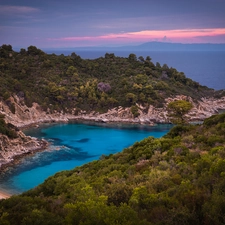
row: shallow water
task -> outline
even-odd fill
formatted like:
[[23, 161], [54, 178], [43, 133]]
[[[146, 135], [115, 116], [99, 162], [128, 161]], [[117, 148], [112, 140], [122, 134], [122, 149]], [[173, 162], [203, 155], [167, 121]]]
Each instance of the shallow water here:
[[26, 130], [26, 134], [34, 137], [43, 138], [51, 142], [49, 148], [42, 152], [39, 152], [31, 156], [28, 156], [22, 160], [20, 164], [10, 168], [7, 173], [0, 177], [0, 188], [6, 190], [10, 193], [20, 193], [30, 189], [42, 183], [45, 179], [59, 171], [72, 169], [77, 166], [80, 166], [91, 161], [96, 160], [102, 155], [107, 155], [119, 152], [137, 142], [149, 136], [160, 137], [166, 134], [171, 127], [170, 125], [145, 126], [135, 125], [125, 125], [115, 124], [111, 125], [107, 124], [86, 123], [70, 123], [66, 124], [44, 125], [39, 128]]

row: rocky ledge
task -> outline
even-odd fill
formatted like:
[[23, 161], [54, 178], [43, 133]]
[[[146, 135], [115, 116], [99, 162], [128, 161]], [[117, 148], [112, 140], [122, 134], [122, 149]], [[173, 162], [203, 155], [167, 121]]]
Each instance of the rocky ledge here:
[[125, 122], [132, 123], [147, 124], [152, 125], [162, 123], [170, 123], [170, 118], [169, 120], [167, 109], [167, 105], [171, 102], [177, 100], [184, 100], [188, 101], [192, 103], [193, 107], [187, 115], [188, 121], [191, 122], [197, 122], [202, 121], [206, 118], [225, 110], [225, 97], [219, 99], [211, 98], [202, 98], [201, 101], [196, 102], [195, 103], [191, 97], [181, 95], [173, 98], [169, 98], [165, 99], [165, 105], [161, 108], [157, 108], [151, 105], [147, 108], [140, 105], [137, 105], [139, 109], [139, 117], [134, 118], [129, 108], [124, 108], [120, 107], [109, 110], [107, 113], [98, 115], [89, 115], [83, 116], [84, 119], [93, 118], [100, 121], [105, 122]]
[[50, 110], [44, 111], [41, 108], [37, 103], [33, 103], [32, 107], [27, 107], [21, 100], [18, 96], [13, 96], [10, 100], [12, 106], [13, 104], [16, 112], [12, 113], [8, 105], [3, 102], [0, 102], [0, 114], [5, 115], [6, 122], [11, 123], [17, 127], [25, 127], [34, 124], [57, 122], [67, 122], [71, 120], [89, 120], [99, 122], [117, 122], [132, 123], [147, 124], [151, 125], [159, 123], [170, 123], [168, 116], [167, 110], [167, 106], [169, 102], [177, 100], [186, 100], [192, 103], [193, 107], [187, 116], [189, 119], [189, 121], [202, 121], [206, 118], [218, 113], [223, 110], [225, 110], [225, 96], [219, 99], [213, 98], [202, 98], [200, 101], [196, 102], [190, 97], [181, 95], [173, 98], [169, 98], [165, 99], [165, 105], [161, 108], [157, 108], [151, 105], [147, 108], [141, 105], [137, 105], [139, 110], [139, 116], [135, 118], [131, 112], [130, 108], [117, 107], [112, 109], [109, 109], [108, 112], [101, 114], [96, 112], [92, 112], [88, 113], [84, 111], [81, 111], [75, 115], [76, 109], [72, 109], [72, 113], [58, 112], [50, 112]]
[[17, 134], [17, 138], [9, 138], [5, 135], [0, 134], [0, 168], [3, 169], [4, 165], [8, 165], [10, 163], [15, 162], [13, 161], [24, 155], [31, 154], [38, 150], [41, 150], [46, 148], [48, 144], [47, 141], [43, 140], [39, 140], [35, 138], [28, 136], [25, 135], [22, 131], [18, 131]]

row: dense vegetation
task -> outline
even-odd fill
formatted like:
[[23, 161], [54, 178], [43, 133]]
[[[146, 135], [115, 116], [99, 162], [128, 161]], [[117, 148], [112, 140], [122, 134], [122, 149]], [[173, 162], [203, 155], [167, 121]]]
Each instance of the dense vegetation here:
[[39, 103], [44, 110], [59, 110], [69, 111], [75, 107], [77, 111], [82, 110], [90, 111], [93, 110], [101, 112], [105, 111], [116, 106], [131, 106], [133, 114], [137, 115], [136, 102], [145, 106], [151, 105], [160, 107], [164, 102], [165, 98], [179, 94], [189, 95], [195, 99], [205, 96], [213, 95], [214, 91], [186, 77], [183, 72], [179, 72], [174, 68], [169, 68], [165, 63], [162, 67], [158, 62], [155, 66], [148, 55], [145, 60], [142, 56], [137, 57], [136, 55], [131, 53], [127, 58], [118, 57], [113, 54], [107, 53], [102, 57], [92, 60], [85, 60], [73, 53], [69, 56], [51, 54], [47, 54], [33, 46], [28, 47], [27, 50], [23, 49], [18, 52], [14, 52], [11, 45], [2, 45], [0, 48], [0, 96], [9, 106], [12, 112], [15, 112], [14, 106], [9, 97], [15, 94], [27, 105], [31, 106], [33, 102]]
[[100, 160], [95, 161], [70, 171], [61, 172], [49, 178], [45, 182], [34, 189], [22, 194], [0, 202], [0, 224], [83, 224], [109, 224], [134, 225], [141, 224], [168, 225], [193, 224], [198, 225], [225, 224], [225, 113], [206, 119], [202, 125], [180, 125], [175, 127], [165, 136], [159, 139], [150, 137], [136, 143], [132, 146], [123, 150], [123, 152], [107, 156], [102, 156]]

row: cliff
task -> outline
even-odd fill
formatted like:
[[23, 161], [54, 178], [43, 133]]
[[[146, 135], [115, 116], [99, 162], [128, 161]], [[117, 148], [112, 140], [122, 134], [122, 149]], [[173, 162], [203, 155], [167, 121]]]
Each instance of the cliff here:
[[37, 103], [33, 103], [32, 107], [28, 107], [20, 101], [20, 98], [15, 95], [10, 98], [11, 104], [13, 104], [15, 108], [15, 113], [12, 113], [8, 105], [4, 102], [0, 101], [0, 113], [5, 115], [5, 120], [7, 123], [11, 123], [17, 127], [23, 127], [28, 126], [34, 124], [53, 122], [67, 122], [70, 120], [89, 120], [103, 122], [114, 122], [143, 123], [152, 125], [155, 123], [170, 123], [168, 116], [167, 109], [167, 104], [172, 101], [177, 100], [186, 100], [192, 103], [193, 107], [187, 116], [191, 122], [200, 121], [204, 120], [212, 115], [217, 114], [222, 110], [225, 110], [225, 97], [219, 98], [220, 99], [212, 98], [203, 98], [199, 101], [195, 101], [190, 97], [182, 95], [177, 96], [173, 98], [169, 98], [165, 99], [165, 103], [162, 108], [157, 108], [151, 105], [147, 108], [143, 107], [142, 105], [138, 105], [139, 116], [135, 118], [131, 112], [130, 108], [118, 107], [109, 110], [105, 113], [92, 112], [88, 113], [85, 111], [80, 111], [77, 115], [75, 107], [72, 111], [72, 113], [58, 112], [56, 111], [50, 114], [49, 110], [43, 111]]

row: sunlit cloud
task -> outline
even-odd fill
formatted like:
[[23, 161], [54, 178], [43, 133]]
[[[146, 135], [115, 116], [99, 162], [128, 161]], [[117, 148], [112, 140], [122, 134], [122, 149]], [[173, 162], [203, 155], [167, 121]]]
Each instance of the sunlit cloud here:
[[[106, 43], [113, 44], [119, 43], [124, 44], [130, 42], [134, 43], [137, 42], [158, 41], [169, 42], [192, 43], [202, 43], [207, 42], [207, 37], [225, 37], [225, 28], [218, 28], [214, 29], [191, 29], [169, 30], [147, 30], [135, 32], [114, 33], [98, 36], [75, 36], [49, 39], [47, 40], [52, 41], [69, 42], [75, 44], [80, 42], [85, 43], [89, 45], [101, 44], [101, 43], [106, 44]], [[221, 43], [225, 43], [225, 39]]]
[[4, 5], [0, 5], [0, 13], [3, 14], [17, 14], [32, 13], [40, 11], [38, 10], [40, 9], [32, 7], [26, 6], [16, 6]]

